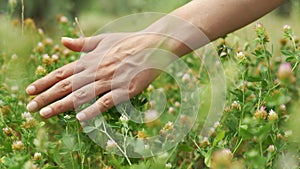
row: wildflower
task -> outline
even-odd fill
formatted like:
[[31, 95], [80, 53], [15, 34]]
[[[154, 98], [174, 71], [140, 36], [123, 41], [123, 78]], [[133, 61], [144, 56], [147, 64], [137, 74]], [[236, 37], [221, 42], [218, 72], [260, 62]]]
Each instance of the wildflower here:
[[176, 112], [175, 111], [174, 107], [169, 107], [168, 112], [168, 113], [172, 114]]
[[23, 119], [26, 119], [24, 120], [29, 121], [33, 119], [33, 116], [32, 118], [31, 113], [27, 112], [23, 112], [25, 113], [21, 113], [23, 114], [21, 115]]
[[33, 19], [29, 18], [27, 18], [24, 22], [25, 27], [32, 29], [36, 29], [35, 22], [34, 23]]
[[[70, 54], [70, 50], [67, 49], [63, 50], [64, 57], [65, 56], [69, 56]], [[74, 58], [73, 60], [75, 60]]]
[[165, 131], [170, 130], [174, 129], [174, 126], [172, 122], [168, 121], [163, 128], [163, 130], [167, 130]]
[[145, 144], [144, 147], [146, 150], [149, 150], [150, 146], [149, 144]]
[[282, 111], [286, 111], [286, 105], [282, 104], [279, 106], [280, 111], [281, 110]]
[[172, 164], [170, 163], [168, 163], [164, 166], [167, 168], [172, 168]]
[[16, 85], [12, 86], [11, 87], [11, 91], [14, 92], [18, 91], [19, 89], [20, 88]]
[[51, 38], [47, 38], [43, 40], [43, 43], [46, 45], [44, 46], [49, 46], [53, 45], [53, 40]]
[[33, 118], [29, 112], [25, 112], [23, 113], [22, 114], [22, 118], [26, 120], [27, 121], [23, 122], [21, 126], [28, 129], [33, 127], [37, 126], [37, 121]]
[[219, 150], [213, 153], [212, 157], [211, 166], [212, 169], [225, 168], [231, 168], [232, 163], [231, 159], [232, 161], [232, 156], [233, 156], [231, 151], [228, 149], [221, 149], [223, 150]]
[[35, 48], [34, 51], [36, 53], [43, 53], [45, 51], [45, 47], [43, 43], [41, 42], [39, 42]]
[[44, 67], [39, 65], [36, 70], [36, 72], [35, 70], [36, 75], [45, 75], [47, 71]]
[[182, 78], [182, 80], [185, 84], [186, 83], [190, 81], [190, 75], [187, 73], [185, 73]]
[[268, 152], [274, 152], [275, 150], [275, 146], [274, 145], [270, 145], [267, 149]]
[[148, 138], [148, 136], [145, 132], [141, 131], [138, 131], [137, 138], [140, 139]]
[[240, 64], [241, 63], [242, 63], [246, 61], [247, 59], [244, 53], [245, 52], [239, 52], [236, 54], [236, 58]]
[[51, 58], [53, 61], [57, 61], [59, 57], [57, 56], [59, 55], [55, 54], [51, 56]]
[[210, 146], [211, 143], [210, 142], [208, 138], [209, 137], [204, 137], [200, 142], [200, 147], [204, 148]]
[[291, 131], [293, 130], [288, 130], [284, 132], [285, 137], [287, 137], [291, 136], [293, 132]]
[[274, 121], [278, 119], [278, 116], [276, 112], [272, 110], [270, 110], [268, 117], [269, 122], [270, 121]]
[[43, 64], [49, 65], [52, 64], [53, 61], [48, 54], [43, 54], [42, 57], [43, 59], [42, 60]]
[[65, 114], [64, 119], [68, 120], [72, 118], [71, 117], [70, 115], [66, 115]]
[[6, 136], [11, 136], [12, 132], [11, 128], [7, 127], [3, 128], [3, 131]]
[[234, 101], [231, 105], [232, 110], [233, 109], [240, 110], [241, 108], [240, 104], [236, 101]]
[[145, 115], [144, 120], [146, 123], [151, 122], [157, 119], [159, 116], [158, 112], [155, 110], [149, 110], [145, 112]]
[[44, 35], [44, 33], [43, 29], [39, 28], [38, 29], [38, 34], [42, 36]]
[[283, 28], [283, 32], [286, 33], [290, 33], [291, 31], [291, 27], [288, 25], [284, 25]]
[[42, 158], [42, 156], [40, 152], [37, 152], [34, 154], [34, 158], [32, 158], [36, 161], [43, 159]]
[[152, 92], [154, 90], [154, 86], [150, 84], [147, 89], [147, 91]]
[[180, 104], [177, 100], [174, 105], [176, 107], [180, 107]]
[[282, 63], [279, 68], [278, 71], [277, 75], [279, 79], [280, 80], [284, 81], [289, 80], [291, 83], [294, 79], [292, 69], [292, 68], [290, 63], [284, 62], [286, 63]]
[[24, 145], [22, 141], [14, 141], [12, 145], [12, 149], [15, 150], [22, 150], [24, 147]]
[[116, 148], [117, 147], [117, 143], [113, 140], [108, 140], [106, 144], [106, 149], [108, 150], [109, 149]]
[[12, 60], [16, 60], [18, 57], [18, 55], [17, 54], [13, 54], [11, 57]]
[[60, 23], [67, 23], [68, 22], [68, 18], [65, 16], [60, 17], [60, 21], [59, 19]]
[[258, 119], [262, 119], [262, 120], [266, 119], [267, 115], [267, 112], [265, 111], [265, 107], [261, 107], [258, 111], [257, 109], [256, 112], [254, 114], [255, 118]]
[[120, 120], [122, 123], [126, 123], [130, 120], [129, 119], [125, 114], [122, 114], [120, 118]]

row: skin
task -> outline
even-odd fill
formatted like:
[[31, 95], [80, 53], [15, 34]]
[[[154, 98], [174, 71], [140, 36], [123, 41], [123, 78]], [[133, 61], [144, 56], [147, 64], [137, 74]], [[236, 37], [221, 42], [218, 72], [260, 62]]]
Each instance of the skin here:
[[[76, 117], [80, 122], [90, 119], [119, 103], [125, 101], [141, 92], [158, 76], [160, 72], [156, 67], [165, 67], [175, 59], [171, 57], [166, 59], [152, 57], [150, 53], [141, 52], [151, 48], [157, 48], [167, 50], [175, 54], [180, 57], [224, 35], [240, 28], [250, 23], [269, 12], [285, 1], [282, 0], [194, 0], [170, 13], [169, 15], [185, 20], [188, 24], [183, 24], [185, 29], [191, 30], [195, 27], [206, 35], [207, 40], [195, 41], [195, 36], [194, 31], [187, 31], [181, 32], [182, 28], [173, 28], [170, 34], [183, 35], [181, 40], [169, 38], [159, 35], [164, 30], [164, 26], [168, 24], [172, 20], [167, 17], [162, 18], [148, 27], [147, 29], [140, 32], [130, 33], [124, 33], [104, 34], [92, 37], [76, 39], [62, 38], [62, 44], [71, 50], [80, 52], [82, 51], [88, 53], [76, 61], [66, 65], [50, 73], [46, 76], [30, 84], [26, 90], [29, 95], [37, 95], [27, 106], [28, 111], [34, 112], [40, 110], [41, 116], [48, 118], [75, 108], [91, 100], [97, 96], [102, 96], [90, 106], [78, 113]], [[153, 60], [160, 60], [158, 63]]]

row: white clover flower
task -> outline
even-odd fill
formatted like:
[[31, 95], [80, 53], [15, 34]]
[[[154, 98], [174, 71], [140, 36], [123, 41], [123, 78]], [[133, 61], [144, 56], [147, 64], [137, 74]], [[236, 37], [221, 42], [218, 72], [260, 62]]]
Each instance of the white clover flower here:
[[36, 152], [34, 155], [34, 160], [36, 161], [41, 159], [42, 158], [42, 154], [40, 152]]
[[18, 58], [18, 55], [17, 54], [13, 54], [11, 57], [12, 60], [14, 60]]
[[50, 57], [54, 60], [58, 60], [59, 58], [60, 57], [56, 54], [54, 54]]
[[19, 86], [15, 85], [13, 86], [11, 86], [11, 91], [15, 92], [19, 90]]
[[284, 132], [285, 137], [288, 137], [292, 135], [293, 134], [292, 130], [288, 130]]
[[170, 163], [168, 163], [164, 166], [167, 168], [172, 168], [172, 164]]
[[43, 54], [42, 57], [44, 59], [49, 59], [51, 57], [47, 54]]
[[172, 114], [173, 113], [175, 113], [175, 111], [174, 107], [169, 107], [168, 112]]
[[187, 73], [185, 73], [182, 78], [182, 81], [186, 83], [187, 82], [189, 82], [191, 78], [189, 77], [191, 76]]
[[106, 149], [109, 149], [117, 147], [117, 143], [113, 140], [108, 140], [106, 144]]
[[159, 117], [159, 113], [155, 110], [149, 110], [145, 112], [145, 115], [144, 120], [146, 123], [151, 122], [155, 120]]
[[12, 145], [12, 149], [15, 150], [20, 150], [24, 148], [24, 145], [22, 141], [14, 141]]
[[66, 115], [65, 114], [64, 119], [68, 120], [72, 118], [70, 117], [72, 116]]
[[283, 28], [284, 33], [285, 32], [289, 32], [291, 30], [291, 26], [287, 25], [284, 25]]
[[268, 152], [274, 152], [275, 150], [275, 146], [274, 145], [270, 145], [267, 149]]
[[180, 102], [176, 101], [174, 105], [176, 106], [174, 107], [180, 107]]
[[33, 118], [29, 112], [23, 112], [25, 113], [21, 113], [23, 114], [21, 115], [23, 119], [27, 120], [25, 121], [29, 121], [33, 120]]
[[276, 112], [271, 109], [269, 113], [268, 120], [273, 121], [278, 119], [278, 116]]
[[120, 121], [123, 123], [127, 123], [129, 120], [129, 118], [124, 114], [123, 113], [120, 117]]

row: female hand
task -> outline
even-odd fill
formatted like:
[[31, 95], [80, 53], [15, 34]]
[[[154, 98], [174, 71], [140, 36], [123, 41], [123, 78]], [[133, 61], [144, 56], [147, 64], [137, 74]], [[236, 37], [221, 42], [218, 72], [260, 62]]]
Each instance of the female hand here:
[[62, 43], [68, 48], [75, 51], [87, 52], [78, 60], [68, 64], [50, 73], [44, 77], [30, 84], [26, 91], [30, 95], [38, 95], [27, 105], [27, 109], [32, 112], [40, 110], [40, 113], [43, 117], [48, 118], [75, 108], [90, 101], [96, 97], [101, 96], [95, 103], [78, 113], [76, 117], [80, 121], [84, 121], [90, 119], [100, 113], [105, 111], [119, 103], [129, 99], [144, 90], [159, 74], [159, 68], [168, 65], [173, 58], [169, 58], [163, 59], [161, 55], [157, 59], [152, 49], [164, 44], [164, 38], [158, 35], [142, 33], [114, 33], [112, 34], [105, 34], [87, 38], [74, 39], [66, 38], [62, 38]]

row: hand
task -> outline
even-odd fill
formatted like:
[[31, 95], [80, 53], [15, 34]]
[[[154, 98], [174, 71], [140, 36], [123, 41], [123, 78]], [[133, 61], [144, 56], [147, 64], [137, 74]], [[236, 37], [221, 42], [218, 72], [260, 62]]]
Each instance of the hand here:
[[44, 77], [30, 84], [26, 91], [30, 95], [38, 95], [27, 105], [27, 109], [32, 112], [40, 110], [41, 116], [48, 118], [75, 108], [90, 101], [96, 97], [101, 96], [95, 103], [78, 113], [76, 117], [80, 121], [85, 121], [105, 111], [119, 103], [127, 100], [141, 92], [159, 75], [160, 71], [154, 68], [163, 67], [170, 63], [170, 58], [163, 61], [162, 57], [158, 59], [153, 56], [154, 52], [150, 48], [155, 48], [159, 45], [163, 44], [164, 40], [159, 36], [151, 34], [133, 33], [114, 33], [112, 34], [105, 34], [87, 38], [72, 39], [68, 38], [62, 38], [62, 43], [68, 48], [75, 51], [88, 52], [78, 60], [68, 64], [50, 73]]

